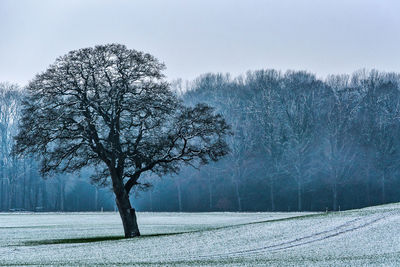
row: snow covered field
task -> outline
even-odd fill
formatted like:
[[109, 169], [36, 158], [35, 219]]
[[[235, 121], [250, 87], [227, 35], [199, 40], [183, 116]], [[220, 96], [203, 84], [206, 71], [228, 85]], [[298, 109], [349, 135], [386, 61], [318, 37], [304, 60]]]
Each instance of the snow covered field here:
[[0, 266], [21, 265], [110, 266], [141, 265], [180, 266], [217, 265], [248, 266], [262, 265], [283, 266], [352, 266], [371, 265], [400, 266], [400, 204], [387, 205], [336, 213], [147, 213], [138, 213], [139, 224], [143, 237], [128, 240], [119, 239], [123, 233], [119, 216], [115, 213], [0, 213]]

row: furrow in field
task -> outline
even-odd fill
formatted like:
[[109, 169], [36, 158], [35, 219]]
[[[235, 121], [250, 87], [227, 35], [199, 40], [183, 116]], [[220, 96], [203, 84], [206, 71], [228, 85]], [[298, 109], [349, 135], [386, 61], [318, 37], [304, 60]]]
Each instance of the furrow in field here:
[[366, 227], [386, 218], [389, 214], [382, 216], [382, 214], [377, 215], [371, 218], [363, 216], [350, 220], [342, 224], [331, 229], [326, 230], [322, 231], [309, 235], [278, 243], [262, 247], [237, 251], [229, 252], [204, 256], [200, 256], [197, 258], [224, 257], [247, 256], [247, 255], [260, 254], [270, 251], [275, 251], [293, 248], [324, 240], [331, 238]]

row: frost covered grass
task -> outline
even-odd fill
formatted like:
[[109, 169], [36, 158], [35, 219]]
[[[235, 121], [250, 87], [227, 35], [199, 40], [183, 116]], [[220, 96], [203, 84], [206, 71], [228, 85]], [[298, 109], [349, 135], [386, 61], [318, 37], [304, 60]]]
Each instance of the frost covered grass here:
[[400, 203], [334, 213], [137, 213], [142, 236], [134, 239], [122, 239], [123, 232], [118, 213], [6, 213], [0, 214], [0, 265], [52, 265], [109, 266], [142, 265], [194, 266], [203, 265], [212, 266], [221, 265], [244, 266], [266, 265], [277, 266], [323, 266], [400, 265]]

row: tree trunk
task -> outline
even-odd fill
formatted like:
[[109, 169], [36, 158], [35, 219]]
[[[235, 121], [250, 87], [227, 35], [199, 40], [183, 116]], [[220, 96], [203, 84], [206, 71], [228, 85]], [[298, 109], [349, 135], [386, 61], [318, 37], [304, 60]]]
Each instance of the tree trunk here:
[[337, 185], [338, 184], [334, 183], [332, 188], [333, 198], [333, 211], [337, 211], [338, 204], [337, 201]]
[[369, 175], [368, 173], [366, 180], [366, 189], [367, 201], [367, 205], [370, 206], [371, 204], [370, 189], [370, 182]]
[[116, 202], [121, 219], [123, 224], [124, 232], [126, 238], [130, 238], [138, 236], [140, 236], [139, 228], [138, 228], [136, 215], [135, 210], [135, 209], [131, 207], [130, 202], [128, 197], [119, 197], [121, 198], [116, 198]]
[[239, 185], [237, 180], [236, 179], [234, 183], [235, 185], [235, 189], [238, 205], [238, 211], [240, 212], [242, 211], [242, 207], [240, 195], [239, 190]]
[[301, 183], [302, 182], [298, 181], [297, 186], [298, 203], [298, 211], [302, 211], [302, 190]]
[[367, 205], [369, 206], [371, 205], [370, 188], [370, 165], [369, 161], [368, 161], [366, 177], [366, 189], [367, 193], [366, 191], [367, 199]]
[[212, 211], [213, 207], [213, 198], [212, 183], [211, 179], [209, 178], [208, 186], [209, 196], [209, 210]]
[[95, 187], [95, 191], [94, 204], [94, 210], [97, 211], [98, 211], [98, 189], [99, 188]]
[[64, 203], [65, 197], [65, 185], [63, 181], [60, 181], [59, 190], [59, 198], [60, 208], [59, 206], [60, 211], [65, 211], [65, 207]]
[[14, 204], [13, 197], [14, 193], [13, 195], [14, 188], [13, 173], [12, 164], [10, 164], [8, 168], [8, 208], [7, 210], [14, 208], [13, 205]]
[[4, 159], [6, 154], [5, 153], [5, 134], [4, 129], [1, 124], [0, 127], [0, 138], [1, 136], [0, 145], [0, 211], [5, 211], [5, 198], [6, 200], [5, 193], [5, 184], [4, 186], [5, 178], [5, 164], [6, 166]]
[[386, 172], [384, 169], [381, 179], [381, 203], [384, 204], [385, 202], [385, 180]]
[[47, 211], [48, 205], [48, 200], [47, 189], [47, 185], [45, 180], [43, 180], [42, 183], [42, 203], [43, 211]]
[[6, 211], [9, 211], [11, 207], [10, 204], [11, 204], [10, 195], [10, 182], [8, 178], [6, 180], [6, 191], [5, 195], [6, 199]]
[[271, 207], [271, 211], [275, 211], [275, 207], [274, 192], [274, 180], [272, 176], [270, 179], [270, 199]]
[[16, 197], [16, 185], [14, 180], [11, 184], [10, 189], [10, 208], [15, 208], [13, 209], [17, 208]]
[[26, 161], [27, 160], [23, 159], [23, 176], [22, 193], [22, 208], [25, 209], [26, 209], [26, 175], [27, 177], [26, 172]]
[[116, 198], [116, 203], [123, 225], [125, 236], [126, 238], [130, 238], [140, 236], [139, 228], [138, 228], [136, 215], [135, 211], [132, 207], [129, 198], [129, 194], [125, 190], [122, 180], [116, 173], [117, 172], [112, 170], [111, 173], [113, 188]]
[[153, 201], [152, 192], [150, 189], [149, 193], [150, 201], [150, 211], [153, 212]]
[[209, 184], [209, 189], [208, 187], [209, 191], [209, 210], [212, 211], [213, 207], [213, 198], [212, 193], [213, 195], [212, 188], [211, 184]]
[[[4, 196], [3, 187], [4, 187], [3, 184], [4, 179], [2, 174], [3, 170], [3, 168], [1, 164], [0, 163], [0, 211], [4, 211], [3, 204], [4, 203], [3, 196]], [[1, 160], [0, 162], [1, 163]]]
[[79, 194], [77, 193], [73, 194], [75, 195], [74, 202], [75, 202], [74, 205], [75, 211], [80, 211], [80, 207], [79, 203], [80, 205]]
[[176, 186], [177, 184], [178, 200], [178, 206], [179, 212], [182, 212], [182, 203], [181, 188], [180, 181], [177, 181]]
[[37, 211], [39, 196], [39, 187], [38, 183], [35, 183], [34, 203], [34, 211]]

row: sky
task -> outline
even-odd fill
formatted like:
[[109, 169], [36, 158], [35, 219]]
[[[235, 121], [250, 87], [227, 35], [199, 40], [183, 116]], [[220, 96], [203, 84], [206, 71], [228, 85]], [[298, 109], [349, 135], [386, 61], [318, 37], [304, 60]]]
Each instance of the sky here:
[[166, 64], [165, 74], [168, 80], [179, 78], [192, 80], [205, 72], [229, 72], [235, 76], [250, 70], [273, 68], [280, 70], [307, 70], [322, 78], [329, 74], [350, 73], [361, 68], [400, 72], [400, 0], [281, 0], [155, 0], [131, 1], [123, 0], [0, 0], [0, 82], [18, 83], [23, 86], [54, 62], [56, 58], [70, 51], [99, 44], [116, 43], [124, 44], [129, 48], [150, 53]]

